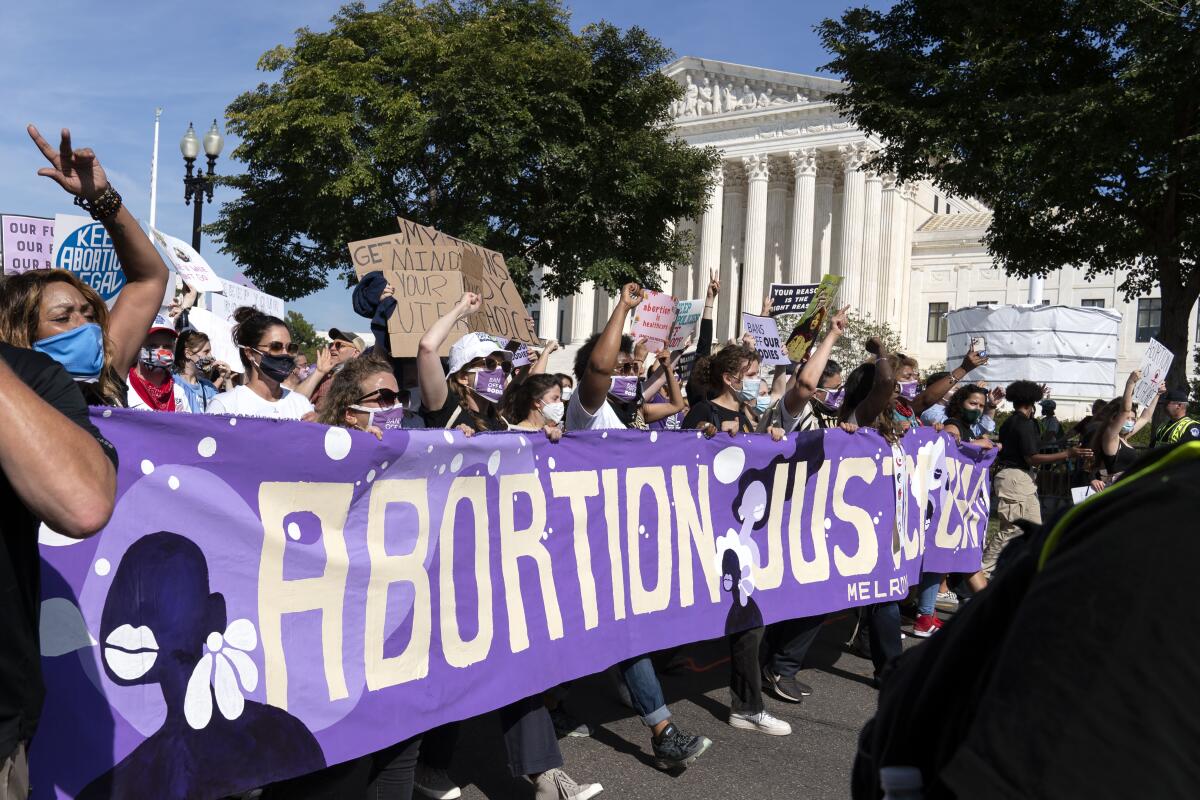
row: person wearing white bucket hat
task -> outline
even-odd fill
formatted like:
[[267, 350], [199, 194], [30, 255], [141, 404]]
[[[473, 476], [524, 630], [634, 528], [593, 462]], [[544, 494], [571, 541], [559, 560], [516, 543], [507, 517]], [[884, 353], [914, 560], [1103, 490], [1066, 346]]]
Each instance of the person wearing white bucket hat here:
[[507, 427], [497, 410], [507, 384], [512, 354], [497, 340], [480, 333], [467, 333], [450, 348], [447, 371], [443, 371], [439, 350], [458, 324], [480, 310], [482, 300], [478, 294], [466, 292], [455, 307], [432, 325], [419, 342], [417, 359], [418, 383], [422, 400], [421, 414], [429, 428], [459, 428], [468, 434], [483, 430], [502, 430]]

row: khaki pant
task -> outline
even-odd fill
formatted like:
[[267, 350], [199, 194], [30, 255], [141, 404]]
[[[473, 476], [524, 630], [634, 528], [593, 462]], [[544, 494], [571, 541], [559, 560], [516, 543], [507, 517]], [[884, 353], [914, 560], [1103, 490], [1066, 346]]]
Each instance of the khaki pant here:
[[25, 746], [22, 742], [9, 757], [0, 762], [0, 800], [25, 800], [29, 797], [30, 789], [28, 766]]
[[984, 550], [981, 570], [990, 578], [1000, 554], [1008, 542], [1023, 532], [1016, 524], [1016, 520], [1026, 520], [1040, 525], [1042, 520], [1036, 485], [1027, 471], [1008, 467], [997, 473], [994, 480], [994, 486], [998, 515], [1002, 524], [996, 531], [988, 535]]

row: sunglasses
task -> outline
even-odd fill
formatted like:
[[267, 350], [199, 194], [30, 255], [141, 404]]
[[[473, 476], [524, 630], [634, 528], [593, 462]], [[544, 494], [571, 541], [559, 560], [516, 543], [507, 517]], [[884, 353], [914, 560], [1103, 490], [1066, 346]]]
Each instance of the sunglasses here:
[[615, 371], [621, 375], [630, 376], [639, 375], [641, 370], [641, 365], [635, 361], [626, 361], [616, 366]]
[[468, 367], [469, 370], [483, 369], [490, 370], [501, 369], [507, 373], [511, 370], [511, 365], [508, 361], [489, 356], [482, 359], [482, 365]]
[[380, 388], [358, 398], [354, 404], [360, 404], [367, 401], [374, 400], [378, 401], [381, 407], [389, 407], [397, 405], [400, 401], [401, 397], [399, 393], [387, 388]]
[[277, 341], [273, 341], [266, 345], [261, 345], [257, 349], [261, 354], [264, 350], [268, 354], [277, 356], [286, 353], [289, 355], [295, 355], [299, 350], [299, 344], [292, 342], [287, 344]]

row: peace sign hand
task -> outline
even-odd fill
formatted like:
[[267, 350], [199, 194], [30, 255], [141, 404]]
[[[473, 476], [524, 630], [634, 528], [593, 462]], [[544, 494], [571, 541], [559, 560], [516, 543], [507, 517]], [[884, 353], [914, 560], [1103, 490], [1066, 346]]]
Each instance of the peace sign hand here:
[[34, 125], [30, 124], [26, 130], [52, 167], [39, 168], [37, 175], [51, 178], [70, 194], [90, 201], [99, 197], [110, 184], [91, 147], [72, 150], [70, 130], [66, 128], [61, 129], [61, 141], [57, 151], [52, 148]]

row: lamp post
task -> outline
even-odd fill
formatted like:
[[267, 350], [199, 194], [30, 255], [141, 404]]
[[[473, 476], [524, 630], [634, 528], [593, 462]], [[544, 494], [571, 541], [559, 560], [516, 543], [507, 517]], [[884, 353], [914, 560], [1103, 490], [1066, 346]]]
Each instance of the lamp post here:
[[[180, 143], [180, 149], [186, 164], [185, 187], [185, 205], [194, 202], [194, 218], [192, 236], [192, 247], [199, 253], [202, 221], [202, 208], [205, 201], [212, 202], [216, 161], [223, 147], [223, 139], [215, 120], [201, 142], [191, 123]], [[207, 158], [207, 174], [193, 166], [202, 146]]]

